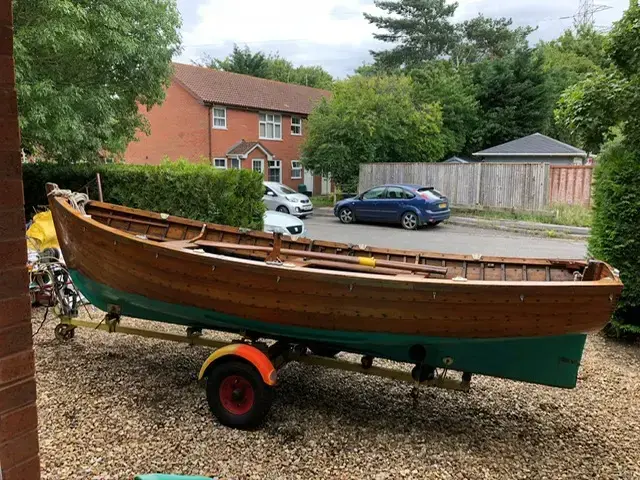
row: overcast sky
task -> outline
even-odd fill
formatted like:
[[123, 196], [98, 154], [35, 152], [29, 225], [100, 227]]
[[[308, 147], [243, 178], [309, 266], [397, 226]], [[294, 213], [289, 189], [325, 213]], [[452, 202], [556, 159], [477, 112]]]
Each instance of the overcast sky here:
[[[376, 29], [363, 18], [363, 12], [377, 13], [372, 0], [177, 0], [183, 19], [182, 33], [184, 50], [177, 60], [188, 64], [205, 53], [222, 58], [231, 51], [233, 44], [247, 45], [253, 50], [277, 53], [298, 65], [321, 65], [334, 76], [341, 77], [351, 74], [356, 67], [370, 61], [369, 50], [382, 48], [371, 36]], [[479, 13], [493, 17], [512, 17], [515, 24], [537, 26], [538, 30], [529, 38], [532, 43], [557, 37], [562, 31], [572, 26], [572, 17], [578, 9], [579, 0], [460, 0], [455, 17], [456, 21], [472, 18]], [[595, 25], [605, 28], [610, 27], [612, 22], [620, 18], [630, 0], [602, 0], [595, 3], [612, 7], [595, 15]]]

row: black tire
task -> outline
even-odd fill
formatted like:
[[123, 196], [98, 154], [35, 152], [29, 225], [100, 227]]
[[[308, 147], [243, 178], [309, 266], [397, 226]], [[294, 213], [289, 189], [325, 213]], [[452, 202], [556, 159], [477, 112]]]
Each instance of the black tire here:
[[[225, 426], [241, 429], [253, 429], [260, 425], [266, 416], [271, 406], [273, 398], [273, 390], [265, 384], [256, 368], [246, 362], [238, 360], [232, 360], [217, 364], [213, 364], [208, 373], [206, 388], [207, 401], [210, 409], [214, 416]], [[229, 399], [226, 394], [230, 384], [234, 384], [236, 378], [240, 386], [232, 391], [235, 396], [237, 390], [241, 390], [240, 396], [235, 404], [236, 412], [229, 409]], [[248, 397], [252, 397], [250, 403]]]
[[289, 210], [286, 206], [282, 205], [281, 205], [276, 208], [276, 210], [277, 212], [289, 214], [290, 212]]
[[416, 230], [419, 225], [419, 220], [417, 214], [412, 211], [407, 211], [402, 215], [401, 220], [401, 225], [404, 229], [409, 230]]
[[352, 209], [348, 207], [343, 207], [339, 212], [338, 216], [339, 216], [340, 221], [344, 224], [350, 224], [355, 222], [355, 217], [354, 213]]

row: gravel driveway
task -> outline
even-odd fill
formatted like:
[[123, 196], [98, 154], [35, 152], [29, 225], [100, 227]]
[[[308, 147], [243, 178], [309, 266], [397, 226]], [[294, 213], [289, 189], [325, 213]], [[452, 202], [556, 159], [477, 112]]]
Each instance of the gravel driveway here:
[[[209, 414], [203, 386], [196, 381], [197, 370], [210, 352], [207, 348], [80, 329], [73, 340], [63, 344], [53, 338], [53, 322], [47, 322], [35, 339], [43, 479], [127, 479], [138, 473], [159, 472], [209, 475], [227, 479], [447, 479], [640, 479], [640, 348], [590, 336], [577, 389], [563, 390], [477, 376], [469, 394], [425, 388], [414, 411], [408, 384], [292, 363], [280, 372], [275, 403], [263, 429], [251, 433], [221, 427]], [[127, 319], [124, 324], [149, 326], [149, 322]], [[35, 310], [34, 327], [38, 326], [44, 310]], [[163, 329], [181, 332], [177, 327], [161, 325]]]

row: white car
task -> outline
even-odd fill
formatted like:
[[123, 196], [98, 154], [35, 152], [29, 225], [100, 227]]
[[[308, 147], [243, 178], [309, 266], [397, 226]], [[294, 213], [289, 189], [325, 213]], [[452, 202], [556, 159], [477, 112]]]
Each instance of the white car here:
[[291, 215], [284, 213], [273, 211], [266, 211], [264, 215], [264, 226], [263, 230], [266, 232], [275, 233], [280, 233], [289, 236], [304, 237], [306, 234], [306, 229], [303, 221]]
[[296, 192], [292, 189], [280, 183], [274, 182], [263, 182], [265, 189], [263, 200], [268, 210], [274, 210], [279, 212], [293, 215], [297, 217], [303, 218], [313, 213], [313, 205], [307, 196]]

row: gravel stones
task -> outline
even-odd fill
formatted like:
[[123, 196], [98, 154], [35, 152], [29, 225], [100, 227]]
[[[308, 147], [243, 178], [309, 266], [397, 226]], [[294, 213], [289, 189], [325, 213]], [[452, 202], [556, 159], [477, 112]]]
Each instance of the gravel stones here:
[[[474, 378], [470, 394], [432, 389], [421, 390], [418, 409], [413, 409], [409, 384], [299, 364], [288, 364], [280, 373], [274, 404], [263, 428], [249, 433], [223, 427], [209, 414], [203, 385], [197, 381], [198, 370], [210, 352], [208, 348], [78, 328], [74, 339], [63, 344], [53, 338], [54, 321], [47, 322], [35, 339], [42, 479], [127, 479], [141, 473], [156, 472], [216, 476], [222, 479], [455, 479], [640, 479], [640, 349], [593, 335], [588, 340], [577, 389], [565, 390], [479, 376]], [[125, 325], [183, 333], [180, 327], [124, 318]], [[34, 328], [41, 322], [44, 309], [34, 310]], [[392, 362], [376, 360], [375, 364], [393, 366]], [[91, 309], [95, 321], [101, 312]]]

